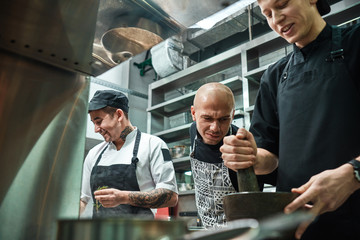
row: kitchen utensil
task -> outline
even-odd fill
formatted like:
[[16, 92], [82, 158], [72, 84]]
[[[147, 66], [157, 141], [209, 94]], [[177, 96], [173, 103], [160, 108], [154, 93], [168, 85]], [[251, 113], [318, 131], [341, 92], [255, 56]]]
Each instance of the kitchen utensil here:
[[[245, 219], [235, 220], [227, 223], [225, 227], [219, 228], [218, 227], [206, 230], [207, 231], [199, 231], [191, 233], [185, 234], [183, 239], [186, 240], [192, 239], [193, 240], [208, 240], [206, 239], [217, 240], [229, 239], [238, 240], [252, 240], [277, 239], [284, 236], [283, 232], [288, 232], [296, 227], [299, 223], [310, 220], [313, 216], [309, 213], [304, 211], [299, 211], [292, 214], [286, 214], [282, 213], [271, 216], [260, 221], [253, 219]], [[292, 236], [285, 239], [293, 239]]]
[[[298, 211], [291, 214], [287, 214], [281, 213], [265, 218], [259, 222], [259, 227], [251, 229], [233, 240], [263, 240], [286, 239], [294, 239], [294, 230], [300, 223], [311, 220], [313, 216], [311, 213], [303, 211]], [[234, 221], [239, 221], [238, 219]]]
[[95, 240], [100, 240], [104, 239], [109, 240], [121, 239], [142, 240], [159, 240], [163, 239], [172, 240], [177, 240], [188, 232], [187, 226], [185, 221], [171, 220], [173, 221], [155, 220], [136, 217], [138, 218], [114, 218], [71, 220], [60, 220], [58, 224], [58, 229], [57, 240], [76, 240], [80, 239]]
[[170, 153], [172, 157], [173, 158], [177, 158], [184, 157], [186, 153], [186, 149], [187, 147], [183, 145], [178, 145], [171, 148], [170, 149]]
[[60, 220], [58, 223], [58, 227], [57, 240], [76, 240], [80, 239], [95, 240], [99, 240], [103, 239], [110, 240], [115, 239], [148, 240], [187, 240], [191, 239], [195, 240], [212, 239], [227, 239], [235, 236], [239, 236], [250, 229], [258, 227], [258, 222], [253, 219], [244, 219], [232, 222], [228, 227], [223, 229], [201, 230], [191, 231], [187, 228], [187, 224], [185, 221], [173, 220], [169, 221], [161, 220], [155, 220], [135, 218], [113, 218], [111, 219], [65, 220]]
[[178, 190], [181, 191], [186, 191], [187, 190], [186, 183], [178, 183]]
[[133, 27], [121, 27], [112, 29], [104, 33], [101, 39], [102, 44], [107, 51], [110, 55], [109, 58], [115, 63], [119, 63], [124, 61], [131, 57], [136, 55], [144, 51], [149, 49], [163, 40], [161, 37], [154, 33], [144, 29]]
[[298, 194], [287, 192], [260, 192], [253, 166], [249, 168], [240, 170], [237, 173], [239, 193], [230, 194], [224, 197], [224, 210], [227, 221], [230, 221], [238, 219], [249, 218], [260, 220], [275, 214], [283, 212], [284, 207], [296, 198]]
[[220, 228], [215, 228], [204, 230], [197, 231], [192, 233], [185, 234], [183, 238], [181, 239], [186, 240], [209, 240], [207, 239], [216, 240], [220, 240], [229, 239], [240, 236], [245, 233], [251, 230], [252, 229], [256, 229], [259, 227], [259, 223], [257, 220], [253, 219], [243, 219], [234, 221], [228, 223], [227, 226]]
[[255, 240], [272, 239], [279, 236], [284, 232], [298, 225], [299, 223], [310, 219], [311, 215], [304, 212], [298, 212], [288, 215], [283, 214], [275, 215], [260, 221], [253, 219], [241, 219], [228, 222], [227, 225], [221, 228], [213, 228], [205, 230], [189, 230], [186, 221], [174, 220], [169, 221], [163, 220], [155, 220], [143, 218], [117, 218], [62, 220], [58, 221], [57, 240], [71, 240], [76, 239], [99, 240], [103, 239], [110, 240], [115, 239], [150, 240], [205, 240], [209, 239], [214, 240], [234, 239], [241, 240]]

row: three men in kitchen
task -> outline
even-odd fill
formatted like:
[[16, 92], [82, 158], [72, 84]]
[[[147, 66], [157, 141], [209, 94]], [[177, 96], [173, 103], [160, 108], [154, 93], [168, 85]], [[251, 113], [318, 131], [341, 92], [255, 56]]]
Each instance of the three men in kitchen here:
[[80, 207], [80, 212], [83, 212], [87, 204], [93, 202], [93, 218], [106, 217], [121, 217], [134, 215], [154, 218], [155, 208], [172, 207], [177, 204], [178, 196], [175, 174], [168, 147], [160, 138], [142, 132], [136, 127], [131, 124], [128, 113], [129, 112], [128, 99], [123, 93], [111, 90], [99, 90], [94, 95], [89, 104], [88, 112], [95, 128], [95, 132], [102, 135], [104, 141], [92, 148], [87, 155], [84, 163]]
[[292, 191], [301, 195], [284, 208], [285, 213], [291, 213], [302, 208], [307, 208], [314, 216], [313, 221], [305, 222], [300, 225], [294, 235], [299, 239], [359, 239], [360, 215], [360, 86], [360, 24], [345, 27], [331, 26], [321, 17], [330, 11], [329, 4], [324, 0], [258, 0], [258, 4], [270, 27], [283, 38], [294, 46], [294, 51], [268, 68], [262, 77], [249, 131], [240, 128], [237, 135], [224, 138], [224, 144], [220, 149], [226, 166], [234, 170], [246, 168], [252, 165], [256, 174], [264, 174], [278, 168], [277, 191]]

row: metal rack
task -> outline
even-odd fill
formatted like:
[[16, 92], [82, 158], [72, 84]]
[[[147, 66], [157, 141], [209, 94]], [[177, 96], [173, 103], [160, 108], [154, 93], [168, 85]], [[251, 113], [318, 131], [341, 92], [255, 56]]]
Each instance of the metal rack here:
[[[244, 127], [248, 129], [250, 125], [250, 121], [261, 77], [264, 72], [270, 65], [288, 54], [292, 52], [292, 46], [274, 32], [269, 32], [249, 41], [201, 62], [181, 71], [159, 80], [149, 85], [148, 100], [148, 106], [147, 131], [163, 139], [170, 146], [173, 142], [189, 144], [189, 128], [192, 123], [187, 123], [180, 126], [170, 127], [167, 122], [169, 117], [187, 110], [189, 110], [197, 89], [193, 89], [189, 92], [167, 99], [166, 94], [177, 89], [183, 88], [190, 84], [198, 83], [198, 87], [208, 81], [204, 80], [207, 77], [211, 77], [225, 70], [235, 66], [239, 66], [239, 71], [236, 76], [229, 77], [219, 81], [229, 86], [234, 92], [235, 97], [240, 97], [241, 99], [237, 98], [235, 102], [240, 102], [241, 106], [237, 106], [237, 116], [242, 116], [244, 119]], [[346, 0], [332, 5], [332, 12], [324, 18], [332, 24], [339, 24], [353, 18], [354, 14], [359, 7], [359, 3], [351, 4], [351, 0]], [[176, 171], [182, 171], [191, 169], [188, 157], [173, 160]]]

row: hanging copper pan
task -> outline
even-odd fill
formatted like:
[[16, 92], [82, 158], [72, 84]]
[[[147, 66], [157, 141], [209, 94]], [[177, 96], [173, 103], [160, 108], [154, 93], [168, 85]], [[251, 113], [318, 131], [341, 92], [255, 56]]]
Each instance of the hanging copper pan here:
[[149, 49], [155, 45], [163, 41], [163, 39], [158, 35], [154, 33], [147, 30], [135, 27], [121, 27], [112, 29], [104, 33], [101, 40], [103, 46], [109, 55], [108, 57], [115, 63], [119, 63], [125, 61], [131, 57], [143, 52]]

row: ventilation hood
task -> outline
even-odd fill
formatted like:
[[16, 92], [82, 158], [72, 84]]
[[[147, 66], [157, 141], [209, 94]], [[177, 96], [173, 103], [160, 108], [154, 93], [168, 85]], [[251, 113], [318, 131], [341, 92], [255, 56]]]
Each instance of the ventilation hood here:
[[205, 1], [201, 0], [184, 1], [172, 0], [101, 0], [97, 16], [95, 36], [93, 46], [93, 54], [92, 75], [97, 76], [131, 57], [149, 49], [153, 46], [174, 35], [184, 31], [198, 22], [226, 8], [236, 2], [236, 0], [209, 0]]

